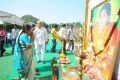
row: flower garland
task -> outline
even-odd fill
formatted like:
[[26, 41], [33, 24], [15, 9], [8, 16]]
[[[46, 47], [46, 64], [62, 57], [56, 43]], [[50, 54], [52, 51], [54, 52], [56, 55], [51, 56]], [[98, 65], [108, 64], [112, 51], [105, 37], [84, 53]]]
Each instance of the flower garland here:
[[[106, 40], [102, 48], [97, 52], [95, 49], [94, 45], [92, 45], [93, 52], [95, 53], [94, 56], [96, 56], [100, 54], [104, 51], [105, 48], [108, 44], [112, 36], [114, 31], [116, 28], [117, 23], [114, 23], [114, 24]], [[91, 27], [91, 42], [93, 42], [93, 27]]]

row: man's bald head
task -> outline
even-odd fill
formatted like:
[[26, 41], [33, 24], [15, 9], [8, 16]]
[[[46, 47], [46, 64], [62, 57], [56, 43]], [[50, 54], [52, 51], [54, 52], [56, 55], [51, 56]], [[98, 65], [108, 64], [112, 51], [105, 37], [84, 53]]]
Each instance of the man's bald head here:
[[40, 28], [42, 25], [42, 23], [39, 19], [37, 22], [37, 26]]
[[38, 19], [37, 24], [40, 24], [42, 22], [39, 20]]

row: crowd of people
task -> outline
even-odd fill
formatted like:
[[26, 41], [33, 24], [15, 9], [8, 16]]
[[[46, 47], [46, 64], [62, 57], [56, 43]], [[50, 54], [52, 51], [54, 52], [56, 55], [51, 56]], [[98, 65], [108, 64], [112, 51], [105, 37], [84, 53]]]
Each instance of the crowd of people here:
[[18, 35], [19, 29], [17, 26], [13, 26], [15, 27], [10, 31], [11, 30], [7, 31], [3, 28], [3, 25], [0, 25], [0, 56], [2, 57], [4, 52], [6, 51], [4, 48], [5, 43], [7, 48], [9, 45], [12, 46], [12, 52], [14, 49], [14, 44], [16, 39]]
[[[73, 27], [72, 25], [64, 24], [62, 24], [61, 27], [58, 32], [57, 32], [55, 28], [56, 26], [51, 29], [52, 39], [53, 44], [52, 48], [52, 52], [56, 52], [55, 48], [56, 50], [56, 40], [60, 39], [58, 40], [60, 40], [62, 44], [62, 49], [58, 52], [61, 53], [61, 52], [66, 54], [66, 50], [69, 51], [75, 50], [74, 49], [74, 42], [75, 38], [76, 38], [74, 34]], [[67, 45], [66, 47], [66, 43], [69, 43], [68, 47]]]
[[[13, 68], [18, 71], [18, 73], [23, 75], [23, 77], [28, 79], [29, 80], [33, 80], [33, 75], [38, 74], [35, 69], [34, 66], [33, 54], [34, 52], [33, 47], [35, 50], [36, 57], [37, 63], [43, 62], [41, 63], [45, 64], [44, 56], [46, 51], [46, 46], [49, 40], [48, 37], [48, 30], [43, 26], [41, 21], [39, 20], [38, 20], [36, 25], [32, 24], [25, 24], [22, 29], [18, 29], [16, 26], [10, 31], [6, 32], [3, 28], [3, 26], [0, 27], [0, 55], [3, 56], [4, 51], [5, 53], [4, 45], [6, 41], [7, 46], [11, 45], [12, 46], [13, 60]], [[56, 51], [57, 40], [59, 39], [60, 40], [62, 44], [62, 48], [60, 49], [59, 53], [63, 53], [65, 54], [67, 53], [66, 50], [70, 51], [74, 50], [74, 41], [75, 37], [73, 29], [73, 25], [63, 24], [62, 24], [60, 29], [57, 31], [55, 26], [51, 28], [52, 41], [52, 45], [51, 52], [55, 53]], [[66, 49], [66, 44], [68, 41], [69, 45]], [[41, 52], [41, 56], [40, 54]]]

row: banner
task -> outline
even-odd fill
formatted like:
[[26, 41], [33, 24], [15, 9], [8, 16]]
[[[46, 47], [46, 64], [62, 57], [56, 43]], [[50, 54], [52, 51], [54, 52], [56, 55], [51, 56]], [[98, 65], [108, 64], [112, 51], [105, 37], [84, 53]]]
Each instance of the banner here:
[[120, 12], [119, 14], [120, 6], [120, 0], [109, 0], [111, 1], [107, 1], [93, 8], [92, 11], [91, 17], [92, 21], [92, 25], [90, 29], [89, 36], [88, 36], [90, 40], [90, 44], [89, 49], [90, 50], [88, 54], [88, 59], [84, 61], [83, 73], [87, 76], [88, 76], [92, 78], [92, 80], [111, 80], [113, 70], [117, 53], [118, 46], [118, 42], [120, 38], [119, 38], [120, 20]]

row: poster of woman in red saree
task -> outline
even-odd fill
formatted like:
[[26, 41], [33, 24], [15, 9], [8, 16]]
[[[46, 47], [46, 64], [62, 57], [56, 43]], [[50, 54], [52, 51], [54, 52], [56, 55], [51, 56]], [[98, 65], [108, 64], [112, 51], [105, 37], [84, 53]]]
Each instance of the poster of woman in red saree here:
[[[106, 2], [108, 3], [103, 4], [101, 8], [100, 6], [99, 13], [96, 14], [98, 18], [93, 22], [92, 21], [92, 25], [90, 33], [92, 35], [88, 36], [91, 38], [91, 43], [92, 51], [91, 49], [92, 59], [91, 56], [89, 58], [85, 73], [86, 73], [92, 77], [93, 79], [94, 80], [111, 80], [112, 72], [115, 59], [116, 55], [116, 52], [118, 41], [119, 32], [116, 25], [117, 25], [117, 21], [115, 22], [111, 22], [110, 20], [110, 16], [112, 12], [111, 7], [112, 7], [110, 3]], [[117, 13], [116, 14], [117, 16]]]

